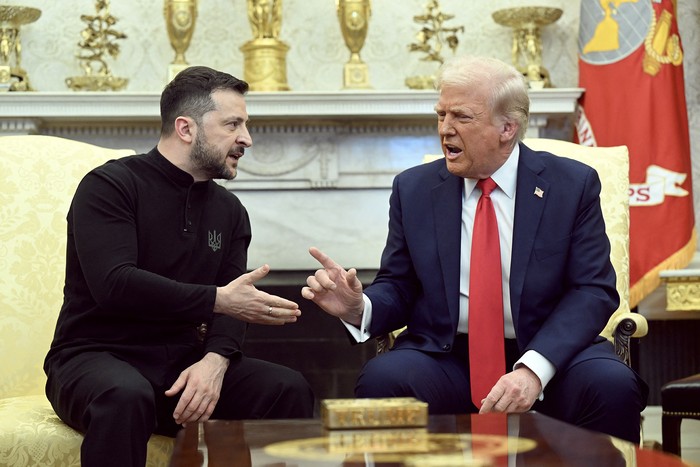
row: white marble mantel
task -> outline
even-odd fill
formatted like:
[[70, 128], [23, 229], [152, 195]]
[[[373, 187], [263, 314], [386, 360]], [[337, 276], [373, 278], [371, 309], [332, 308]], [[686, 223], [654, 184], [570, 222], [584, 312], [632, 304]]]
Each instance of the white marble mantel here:
[[[386, 237], [388, 202], [392, 178], [401, 170], [420, 163], [425, 154], [440, 153], [434, 110], [435, 91], [397, 91], [305, 92], [249, 93], [246, 99], [254, 143], [240, 163], [238, 177], [224, 185], [241, 199], [248, 209], [253, 227], [253, 241], [250, 248], [249, 268], [267, 263], [275, 270], [309, 270], [317, 267], [307, 252], [309, 246], [318, 246], [345, 266], [368, 270], [376, 269]], [[115, 148], [129, 148], [141, 153], [153, 147], [159, 134], [159, 93], [28, 92], [24, 93], [0, 93], [0, 135], [21, 134], [49, 134]], [[556, 131], [574, 115], [577, 100], [584, 90], [577, 88], [555, 88], [531, 92], [531, 116], [528, 136], [557, 137]]]
[[[247, 97], [249, 114], [254, 118], [335, 117], [377, 117], [430, 118], [434, 116], [433, 107], [437, 98], [435, 91], [345, 91], [335, 92], [250, 92]], [[0, 94], [0, 133], [22, 133], [22, 130], [12, 131], [11, 121], [32, 121], [36, 132], [44, 125], [67, 120], [88, 121], [159, 120], [159, 94], [142, 92], [99, 93], [89, 92], [16, 92]], [[540, 129], [547, 118], [571, 115], [574, 111], [577, 100], [584, 90], [580, 88], [553, 88], [531, 91], [531, 126]]]

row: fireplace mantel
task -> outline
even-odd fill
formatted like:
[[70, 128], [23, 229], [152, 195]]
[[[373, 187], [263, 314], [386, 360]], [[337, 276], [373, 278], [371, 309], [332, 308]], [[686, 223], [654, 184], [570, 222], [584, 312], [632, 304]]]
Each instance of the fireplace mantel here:
[[[421, 163], [424, 154], [439, 154], [441, 150], [437, 135], [434, 108], [437, 97], [436, 91], [406, 91], [297, 92], [250, 92], [246, 98], [254, 144], [240, 161], [238, 178], [223, 184], [238, 196], [248, 209], [253, 227], [253, 239], [249, 253], [249, 268], [268, 263], [274, 271], [296, 271], [313, 269], [317, 266], [307, 252], [309, 246], [318, 246], [343, 265], [368, 270], [376, 270], [386, 237], [388, 200], [393, 177], [402, 170]], [[90, 93], [0, 92], [0, 135], [23, 134], [43, 134], [63, 137], [108, 147], [146, 152], [156, 144], [159, 133], [159, 93]], [[583, 90], [576, 88], [555, 88], [531, 91], [531, 118], [527, 137], [551, 137], [552, 125], [570, 129], [565, 123], [574, 115], [577, 101]]]
[[[129, 120], [137, 123], [159, 121], [159, 94], [154, 93], [118, 92], [10, 92], [0, 94], [0, 134], [38, 133], [43, 128], [67, 122], [122, 123]], [[436, 101], [436, 91], [405, 91], [286, 92], [250, 92], [247, 97], [249, 115], [256, 119], [338, 118], [347, 119], [356, 117], [412, 119], [434, 119], [433, 107]], [[552, 88], [531, 91], [531, 126], [540, 129], [547, 118], [573, 115], [577, 101], [583, 90], [579, 88]]]

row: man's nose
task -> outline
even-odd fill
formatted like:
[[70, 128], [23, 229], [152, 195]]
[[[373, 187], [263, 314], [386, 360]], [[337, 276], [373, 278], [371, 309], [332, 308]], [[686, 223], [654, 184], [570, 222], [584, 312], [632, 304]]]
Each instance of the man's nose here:
[[253, 143], [252, 138], [247, 127], [243, 127], [243, 128], [240, 135], [239, 136], [236, 141], [239, 145], [246, 147], [251, 147]]
[[454, 132], [454, 128], [451, 122], [448, 118], [445, 118], [445, 119], [438, 123], [438, 133], [441, 135], [446, 135], [451, 134]]

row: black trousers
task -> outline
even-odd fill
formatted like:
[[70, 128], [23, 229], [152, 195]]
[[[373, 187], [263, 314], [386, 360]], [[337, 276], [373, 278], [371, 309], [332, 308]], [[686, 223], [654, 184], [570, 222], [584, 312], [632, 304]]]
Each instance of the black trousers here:
[[[543, 400], [535, 402], [531, 409], [572, 424], [611, 435], [634, 442], [639, 442], [641, 412], [646, 404], [646, 387], [634, 372], [615, 356], [611, 343], [605, 341], [594, 345], [610, 346], [608, 358], [593, 358], [559, 371], [545, 389]], [[366, 363], [359, 376], [355, 391], [356, 397], [415, 397], [428, 403], [430, 414], [472, 413], [479, 412], [471, 401], [469, 367], [468, 339], [466, 335], [459, 335], [450, 353], [428, 353], [413, 349], [395, 349], [377, 356]], [[506, 340], [506, 368], [510, 369], [520, 356], [514, 340]]]
[[[146, 464], [147, 443], [152, 433], [174, 436], [181, 427], [175, 424], [172, 415], [180, 395], [166, 397], [163, 392], [170, 387], [183, 367], [160, 387], [150, 381], [133, 366], [106, 352], [84, 352], [58, 364], [54, 363], [48, 370], [47, 395], [59, 417], [70, 426], [84, 434], [81, 450], [81, 463], [83, 467], [101, 466], [142, 467]], [[275, 363], [244, 357], [231, 361], [224, 378], [220, 397], [211, 419], [309, 418], [313, 416], [314, 398], [309, 385], [300, 373]]]

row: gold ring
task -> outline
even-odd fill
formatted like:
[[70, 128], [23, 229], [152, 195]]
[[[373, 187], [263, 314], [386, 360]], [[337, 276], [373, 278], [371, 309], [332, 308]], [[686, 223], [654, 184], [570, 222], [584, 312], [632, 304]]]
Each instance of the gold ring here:
[[272, 306], [269, 306], [268, 309], [268, 315], [270, 315], [271, 317], [272, 313]]

